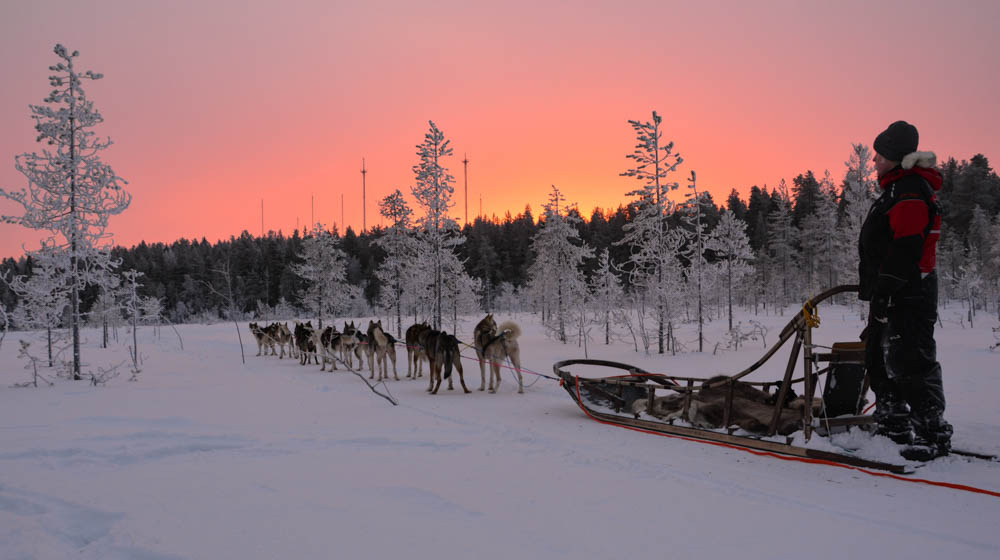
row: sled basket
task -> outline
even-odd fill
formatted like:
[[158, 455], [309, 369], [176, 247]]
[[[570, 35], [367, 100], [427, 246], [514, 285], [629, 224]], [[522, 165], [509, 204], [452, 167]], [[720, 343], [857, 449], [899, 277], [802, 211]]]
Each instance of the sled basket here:
[[[749, 448], [901, 473], [907, 472], [905, 466], [868, 460], [845, 453], [835, 453], [792, 444], [791, 433], [802, 431], [807, 442], [813, 434], [824, 435], [847, 427], [871, 424], [871, 417], [860, 415], [867, 390], [863, 343], [839, 342], [829, 346], [813, 345], [812, 331], [818, 326], [815, 305], [839, 293], [857, 291], [857, 286], [847, 285], [830, 289], [810, 299], [782, 330], [778, 341], [753, 365], [735, 374], [701, 378], [648, 373], [631, 365], [598, 360], [565, 360], [554, 364], [554, 371], [565, 389], [587, 415], [604, 423], [678, 436], [719, 442]], [[783, 378], [779, 381], [763, 382], [741, 380], [765, 364], [788, 340], [793, 342]], [[571, 373], [569, 368], [595, 367], [618, 369], [618, 376], [584, 377]], [[803, 372], [798, 379], [793, 375], [801, 358]], [[822, 380], [822, 399], [816, 397]]]

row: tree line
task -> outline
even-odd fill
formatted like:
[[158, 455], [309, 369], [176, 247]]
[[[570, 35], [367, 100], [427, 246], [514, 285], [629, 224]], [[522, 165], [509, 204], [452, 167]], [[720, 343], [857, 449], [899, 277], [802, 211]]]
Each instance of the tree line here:
[[[180, 239], [171, 243], [143, 243], [130, 247], [115, 247], [110, 254], [121, 261], [121, 270], [134, 269], [143, 273], [141, 295], [161, 299], [165, 315], [174, 322], [223, 317], [225, 306], [206, 286], [222, 287], [224, 269], [231, 271], [237, 308], [249, 316], [264, 310], [301, 306], [305, 282], [292, 268], [303, 261], [303, 232], [295, 231], [288, 235], [278, 230], [259, 237], [245, 231], [227, 240], [216, 241]], [[980, 307], [996, 305], [996, 298], [986, 298], [990, 285], [996, 292], [997, 255], [992, 254], [1000, 240], [997, 223], [1000, 212], [1000, 180], [985, 156], [977, 155], [967, 161], [949, 160], [939, 165], [945, 180], [939, 197], [943, 212], [943, 232], [939, 249], [939, 270], [955, 280], [975, 264], [980, 280], [979, 296], [971, 298]], [[519, 214], [478, 218], [460, 229], [465, 242], [456, 250], [469, 275], [482, 281], [482, 308], [493, 309], [502, 293], [527, 285], [529, 269], [535, 258], [530, 246], [542, 223], [527, 205]], [[810, 234], [809, 217], [830, 200], [823, 202], [825, 183], [810, 170], [795, 177], [787, 201], [781, 189], [754, 186], [744, 198], [734, 188], [723, 204], [704, 203], [704, 219], [710, 232], [716, 228], [725, 209], [744, 223], [753, 254], [760, 255], [769, 247], [777, 248], [778, 239], [767, 239], [777, 225], [771, 223], [783, 206], [791, 207], [791, 225], [798, 230], [790, 248], [804, 260], [801, 265], [815, 277], [823, 266], [802, 233]], [[607, 251], [610, 262], [627, 262], [631, 249], [620, 243], [637, 213], [638, 203], [629, 203], [612, 210], [597, 208], [582, 215], [576, 207], [566, 210], [581, 241], [594, 249], [595, 256], [582, 261], [583, 272], [589, 279], [600, 267], [598, 255]], [[349, 227], [344, 231], [331, 230], [346, 258], [346, 283], [361, 289], [365, 305], [374, 308], [386, 284], [375, 274], [387, 254], [376, 242], [387, 230], [377, 227], [359, 234]], [[31, 276], [38, 266], [31, 255], [0, 261], [0, 270], [11, 275]], [[19, 298], [7, 285], [0, 285], [0, 300], [8, 310], [16, 309]], [[843, 182], [834, 199], [838, 228], [846, 217]], [[953, 299], [965, 297], [962, 284], [942, 281], [942, 289]], [[97, 299], [98, 289], [90, 287], [82, 292], [81, 307], [88, 311]], [[668, 226], [684, 228], [682, 208], [675, 208], [667, 218]], [[627, 274], [616, 271], [627, 289], [631, 283]]]

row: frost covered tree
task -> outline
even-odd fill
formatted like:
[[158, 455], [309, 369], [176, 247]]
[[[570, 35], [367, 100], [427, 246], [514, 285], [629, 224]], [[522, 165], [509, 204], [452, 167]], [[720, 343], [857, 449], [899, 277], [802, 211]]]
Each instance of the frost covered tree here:
[[441, 329], [442, 321], [443, 278], [446, 253], [453, 253], [455, 247], [465, 241], [458, 232], [458, 223], [447, 214], [453, 205], [452, 198], [454, 192], [453, 177], [444, 166], [444, 158], [454, 154], [449, 142], [433, 121], [429, 121], [430, 128], [421, 144], [417, 146], [418, 164], [414, 165], [415, 183], [411, 190], [418, 205], [425, 213], [417, 222], [423, 233], [419, 258], [425, 261], [431, 275], [430, 279], [432, 311], [432, 327]]
[[472, 277], [468, 274], [465, 265], [454, 252], [448, 251], [443, 253], [442, 272], [442, 304], [443, 308], [451, 311], [454, 333], [458, 328], [458, 315], [479, 312], [481, 307], [480, 302], [480, 293], [482, 289], [481, 279]]
[[986, 262], [983, 269], [983, 277], [999, 318], [1000, 318], [1000, 212], [994, 218], [987, 237], [992, 241], [987, 248]]
[[572, 314], [576, 302], [587, 297], [587, 287], [582, 267], [585, 259], [593, 257], [593, 251], [580, 238], [577, 225], [581, 220], [578, 213], [570, 211], [560, 190], [553, 185], [549, 200], [543, 207], [542, 221], [531, 243], [535, 258], [529, 270], [530, 284], [536, 296], [549, 313], [543, 313], [543, 318], [547, 317], [546, 325], [554, 332], [560, 342], [567, 343], [566, 325], [573, 322]]
[[964, 265], [959, 267], [959, 274], [951, 276], [952, 281], [955, 289], [959, 295], [966, 303], [968, 307], [967, 314], [967, 319], [972, 327], [975, 316], [976, 301], [981, 295], [984, 282], [977, 264], [974, 260], [970, 260]]
[[722, 214], [719, 223], [709, 237], [707, 246], [724, 264], [724, 271], [728, 311], [728, 321], [729, 331], [733, 330], [733, 288], [734, 282], [739, 282], [750, 272], [745, 265], [755, 257], [746, 232], [747, 224], [736, 217], [732, 211], [725, 209]]
[[91, 321], [99, 321], [102, 329], [102, 348], [108, 348], [111, 327], [117, 328], [120, 317], [121, 306], [118, 300], [120, 289], [120, 279], [117, 275], [113, 275], [100, 287], [97, 298], [90, 308], [89, 315]]
[[514, 285], [505, 281], [500, 283], [497, 289], [497, 295], [494, 301], [495, 309], [508, 313], [516, 313], [521, 311], [521, 299], [519, 291]]
[[704, 300], [707, 264], [705, 256], [706, 245], [709, 238], [706, 225], [702, 217], [705, 205], [709, 203], [705, 192], [699, 193], [697, 186], [696, 173], [692, 170], [688, 187], [691, 191], [685, 205], [686, 209], [683, 219], [689, 228], [683, 230], [686, 240], [682, 255], [688, 263], [688, 271], [687, 275], [689, 288], [695, 293], [697, 304], [698, 341], [698, 351], [702, 353], [704, 342]]
[[292, 271], [306, 283], [302, 296], [302, 304], [318, 318], [319, 329], [323, 329], [323, 318], [328, 315], [334, 315], [345, 310], [356, 300], [361, 297], [360, 288], [346, 284], [347, 271], [345, 254], [339, 247], [339, 239], [320, 223], [316, 223], [311, 231], [302, 241], [302, 251], [299, 256], [302, 262], [292, 265]]
[[769, 263], [772, 269], [772, 281], [771, 292], [773, 297], [772, 301], [785, 306], [791, 297], [795, 285], [796, 269], [798, 262], [798, 252], [797, 248], [798, 230], [793, 223], [792, 204], [785, 181], [783, 179], [774, 193], [776, 205], [768, 217], [768, 243]]
[[590, 279], [589, 286], [590, 298], [598, 315], [599, 322], [604, 331], [605, 345], [610, 344], [612, 329], [612, 319], [616, 311], [622, 307], [624, 292], [619, 279], [610, 260], [609, 252], [606, 247], [598, 257], [597, 266]]
[[[837, 256], [846, 252], [843, 245], [848, 241], [839, 236], [837, 226], [838, 216], [836, 195], [828, 172], [820, 182], [820, 194], [816, 197], [814, 210], [802, 220], [800, 242], [803, 261], [807, 262], [806, 271], [806, 282], [809, 294], [817, 293], [821, 285], [832, 287], [837, 285], [836, 275], [840, 266], [844, 264]], [[857, 239], [849, 246], [856, 248]]]
[[684, 160], [679, 154], [673, 152], [674, 142], [663, 142], [661, 128], [662, 118], [654, 110], [651, 121], [643, 122], [636, 120], [628, 121], [636, 133], [637, 143], [632, 154], [625, 156], [635, 162], [635, 166], [621, 174], [641, 181], [641, 187], [627, 194], [636, 198], [637, 214], [631, 222], [625, 225], [625, 236], [619, 243], [630, 248], [629, 270], [632, 286], [644, 286], [648, 295], [655, 302], [658, 346], [658, 353], [665, 353], [664, 338], [668, 313], [667, 297], [669, 270], [674, 264], [675, 254], [670, 251], [671, 241], [667, 225], [667, 218], [672, 208], [668, 195], [670, 190], [678, 189], [678, 182], [668, 182], [667, 178]]
[[842, 249], [839, 253], [841, 259], [838, 266], [843, 275], [842, 282], [854, 283], [858, 281], [857, 272], [857, 243], [863, 223], [872, 204], [876, 197], [877, 187], [872, 160], [872, 151], [865, 144], [852, 144], [852, 150], [849, 160], [845, 163], [847, 170], [841, 195], [841, 201], [843, 218], [836, 231], [843, 244]]
[[980, 270], [986, 270], [989, 258], [989, 253], [990, 247], [996, 243], [996, 239], [991, 238], [991, 223], [988, 215], [982, 207], [978, 204], [973, 207], [970, 223], [968, 225], [967, 245], [968, 247], [969, 258], [976, 262]]
[[19, 328], [26, 329], [37, 328], [46, 330], [49, 366], [53, 366], [53, 330], [59, 328], [63, 321], [64, 314], [70, 303], [70, 283], [68, 275], [71, 266], [66, 252], [44, 242], [40, 250], [29, 253], [33, 264], [30, 275], [19, 275], [3, 279], [20, 300], [12, 315], [15, 323]]
[[140, 313], [141, 315], [141, 301], [138, 291], [142, 284], [138, 279], [145, 274], [134, 269], [130, 269], [122, 274], [124, 281], [121, 286], [122, 295], [121, 299], [125, 311], [131, 321], [133, 338], [133, 342], [130, 353], [133, 363], [133, 374], [137, 374], [140, 370], [137, 336], [137, 329]]
[[376, 275], [383, 287], [380, 293], [380, 303], [386, 309], [394, 310], [396, 318], [396, 333], [398, 338], [402, 337], [402, 319], [405, 302], [403, 296], [411, 294], [405, 287], [410, 284], [411, 271], [409, 266], [415, 252], [415, 248], [411, 230], [411, 220], [412, 212], [398, 188], [394, 193], [386, 196], [379, 203], [380, 214], [391, 223], [382, 236], [375, 241], [386, 253], [386, 257], [379, 266]]
[[70, 261], [69, 276], [73, 357], [72, 366], [73, 379], [80, 379], [80, 291], [89, 285], [85, 262], [94, 250], [110, 243], [106, 230], [110, 216], [123, 212], [130, 205], [131, 197], [123, 188], [125, 181], [114, 172], [111, 166], [101, 161], [100, 152], [111, 146], [111, 140], [99, 140], [91, 129], [103, 122], [103, 118], [88, 99], [82, 85], [84, 80], [97, 80], [104, 76], [90, 71], [80, 72], [73, 65], [79, 51], [69, 51], [60, 44], [53, 51], [62, 61], [48, 68], [54, 73], [48, 78], [53, 90], [44, 100], [47, 105], [30, 105], [39, 141], [49, 145], [40, 153], [24, 153], [15, 157], [16, 169], [28, 179], [28, 188], [17, 191], [0, 190], [0, 196], [23, 206], [24, 213], [19, 216], [3, 216], [5, 222], [54, 233], [57, 248], [66, 251]]
[[2, 345], [8, 331], [10, 324], [10, 319], [5, 305], [0, 301], [0, 349], [2, 349]]

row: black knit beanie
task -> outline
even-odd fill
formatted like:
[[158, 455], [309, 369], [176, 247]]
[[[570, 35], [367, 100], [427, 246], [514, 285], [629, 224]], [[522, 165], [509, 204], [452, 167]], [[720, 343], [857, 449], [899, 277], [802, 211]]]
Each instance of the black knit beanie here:
[[887, 160], [899, 162], [907, 155], [917, 150], [919, 139], [919, 135], [915, 126], [901, 120], [893, 123], [884, 131], [877, 136], [873, 145], [875, 152], [881, 155]]

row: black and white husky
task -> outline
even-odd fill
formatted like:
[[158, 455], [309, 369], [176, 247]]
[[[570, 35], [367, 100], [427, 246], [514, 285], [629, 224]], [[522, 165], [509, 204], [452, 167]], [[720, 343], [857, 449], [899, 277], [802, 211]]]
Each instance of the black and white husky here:
[[320, 363], [317, 354], [317, 347], [314, 335], [315, 331], [310, 320], [303, 324], [296, 321], [293, 333], [294, 343], [298, 351], [299, 361], [301, 365], [305, 365], [312, 361], [318, 364]]

